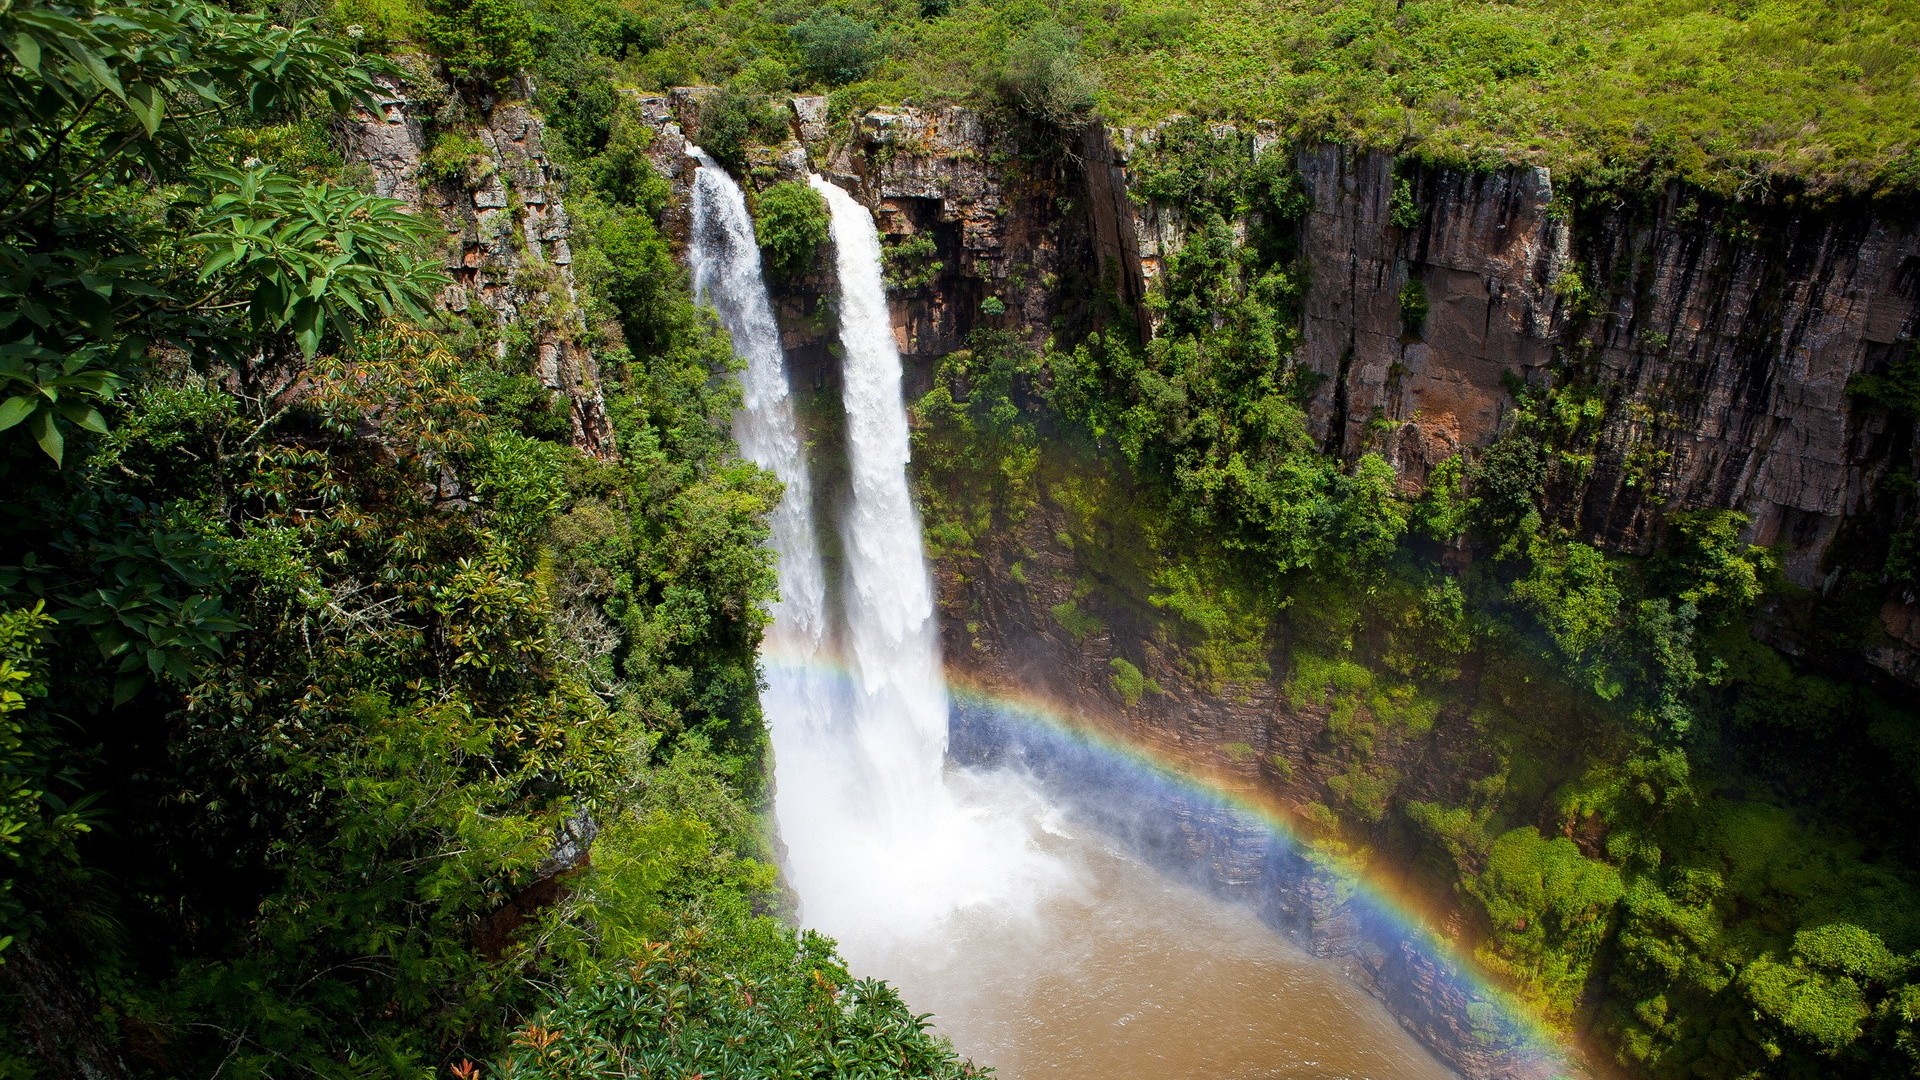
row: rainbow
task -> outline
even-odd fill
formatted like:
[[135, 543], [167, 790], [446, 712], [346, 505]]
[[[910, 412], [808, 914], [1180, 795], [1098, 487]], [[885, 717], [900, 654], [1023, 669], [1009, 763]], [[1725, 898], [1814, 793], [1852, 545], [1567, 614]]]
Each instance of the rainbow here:
[[[1440, 931], [1414, 895], [1389, 876], [1319, 844], [1302, 829], [1296, 814], [1269, 794], [1253, 790], [1245, 779], [1219, 772], [1117, 732], [1082, 713], [1033, 694], [990, 685], [964, 671], [947, 670], [956, 749], [963, 760], [1013, 760], [1023, 762], [1044, 780], [1062, 778], [1060, 774], [1098, 775], [1100, 782], [1138, 795], [1133, 801], [1183, 804], [1205, 820], [1223, 822], [1236, 834], [1257, 833], [1277, 852], [1309, 865], [1359, 927], [1362, 938], [1381, 950], [1383, 957], [1421, 968], [1425, 1003], [1435, 1016], [1451, 1019], [1454, 1029], [1470, 1031], [1479, 1048], [1504, 1062], [1503, 1074], [1535, 1080], [1590, 1075], [1581, 1055], [1564, 1033], [1491, 978], [1478, 962]], [[844, 666], [819, 660], [797, 665], [767, 651], [761, 661], [771, 673], [842, 681], [851, 677]]]

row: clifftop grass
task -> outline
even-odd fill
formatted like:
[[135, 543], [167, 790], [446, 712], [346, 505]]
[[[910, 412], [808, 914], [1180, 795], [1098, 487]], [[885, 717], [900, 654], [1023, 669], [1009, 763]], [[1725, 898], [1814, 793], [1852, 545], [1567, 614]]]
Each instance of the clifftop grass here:
[[1655, 180], [1674, 175], [1721, 193], [1750, 192], [1771, 176], [1822, 189], [1910, 188], [1920, 181], [1920, 5], [1898, 1], [1821, 3], [1816, 0], [1535, 0], [1525, 3], [1431, 0], [1403, 4], [1294, 0], [1150, 0], [1136, 5], [1135, 24], [1177, 26], [1173, 40], [1140, 48], [1123, 39], [1094, 62], [1103, 79], [1103, 107], [1120, 122], [1142, 123], [1175, 111], [1277, 120], [1290, 135], [1333, 137], [1472, 166], [1524, 161], [1615, 183], [1646, 171]]
[[[1175, 113], [1272, 122], [1293, 137], [1336, 139], [1471, 167], [1528, 162], [1612, 185], [1643, 185], [1678, 177], [1723, 194], [1754, 194], [1771, 181], [1824, 193], [1920, 189], [1920, 5], [1907, 0], [1404, 0], [961, 0], [909, 5], [880, 0], [841, 0], [831, 6], [874, 33], [874, 59], [844, 96], [867, 103], [985, 100], [1026, 44], [1065, 41], [1110, 122], [1145, 126]], [[646, 87], [726, 81], [769, 92], [826, 89], [793, 29], [810, 8], [787, 0], [535, 0], [560, 23], [578, 23], [582, 9], [604, 10], [645, 29], [621, 50], [622, 79]]]

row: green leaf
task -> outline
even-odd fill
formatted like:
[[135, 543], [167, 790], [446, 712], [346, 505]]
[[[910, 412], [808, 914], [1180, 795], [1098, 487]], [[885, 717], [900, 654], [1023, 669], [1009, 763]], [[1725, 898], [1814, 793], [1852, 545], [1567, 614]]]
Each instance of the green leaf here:
[[29, 395], [17, 395], [7, 399], [4, 403], [0, 403], [0, 430], [5, 430], [22, 422], [38, 408], [38, 399]]
[[145, 674], [135, 674], [116, 679], [113, 701], [115, 707], [125, 704], [134, 698], [147, 681]]
[[165, 111], [165, 100], [156, 88], [147, 84], [136, 84], [128, 90], [126, 100], [129, 109], [141, 123], [147, 134], [151, 136], [157, 132]]
[[96, 407], [76, 403], [62, 403], [56, 407], [62, 416], [82, 428], [103, 435], [108, 433], [108, 428], [103, 416]]
[[46, 410], [36, 410], [28, 422], [28, 429], [42, 450], [59, 466], [63, 465], [64, 438], [54, 422], [52, 414]]
[[9, 49], [22, 67], [36, 76], [40, 76], [41, 47], [38, 41], [29, 34], [21, 33], [13, 36], [9, 43]]

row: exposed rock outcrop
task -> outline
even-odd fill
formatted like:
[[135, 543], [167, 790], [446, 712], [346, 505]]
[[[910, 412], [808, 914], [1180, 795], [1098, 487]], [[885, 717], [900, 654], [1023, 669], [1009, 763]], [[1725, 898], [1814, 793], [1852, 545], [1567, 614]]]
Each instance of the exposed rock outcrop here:
[[[1502, 379], [1536, 380], [1552, 368], [1582, 368], [1606, 396], [1606, 415], [1587, 482], [1560, 494], [1562, 516], [1582, 532], [1623, 550], [1645, 551], [1655, 543], [1660, 515], [1673, 510], [1728, 507], [1751, 515], [1754, 542], [1785, 545], [1788, 577], [1806, 587], [1819, 585], [1823, 557], [1844, 520], [1864, 511], [1890, 462], [1884, 419], [1860, 408], [1846, 389], [1851, 376], [1879, 371], [1913, 342], [1919, 317], [1920, 234], [1861, 205], [1824, 208], [1707, 206], [1677, 187], [1651, 205], [1575, 211], [1555, 197], [1545, 169], [1509, 169], [1489, 174], [1415, 170], [1399, 178], [1422, 208], [1417, 225], [1396, 226], [1391, 209], [1397, 174], [1389, 157], [1320, 146], [1296, 157], [1314, 208], [1303, 231], [1309, 280], [1301, 364], [1326, 378], [1310, 412], [1317, 433], [1343, 454], [1380, 447], [1410, 479], [1461, 447], [1484, 446], [1498, 436], [1511, 398]], [[1423, 285], [1430, 312], [1417, 334], [1405, 327], [1397, 297], [1410, 280]]]
[[612, 457], [616, 451], [574, 286], [569, 220], [561, 198], [561, 186], [543, 149], [541, 123], [523, 103], [502, 102], [476, 109], [474, 118], [449, 126], [457, 130], [470, 129], [481, 150], [458, 177], [433, 177], [423, 170], [429, 150], [428, 121], [446, 91], [411, 93], [406, 85], [388, 79], [378, 115], [363, 113], [346, 123], [348, 158], [371, 168], [375, 193], [403, 201], [417, 212], [435, 215], [449, 231], [444, 268], [452, 281], [438, 301], [443, 309], [482, 316], [500, 335], [498, 348], [506, 351], [508, 326], [533, 332], [531, 370], [546, 388], [567, 398], [575, 445], [598, 457]]

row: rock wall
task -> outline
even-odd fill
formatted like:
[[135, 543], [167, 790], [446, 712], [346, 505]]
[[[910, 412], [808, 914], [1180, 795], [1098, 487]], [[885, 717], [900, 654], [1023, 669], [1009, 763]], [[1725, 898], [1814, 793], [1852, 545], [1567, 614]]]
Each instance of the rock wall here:
[[[1580, 532], [1622, 550], [1646, 551], [1656, 542], [1661, 514], [1674, 510], [1729, 507], [1751, 515], [1753, 542], [1784, 545], [1789, 579], [1808, 588], [1820, 584], [1823, 559], [1844, 521], [1868, 510], [1877, 482], [1894, 462], [1884, 415], [1863, 408], [1845, 389], [1851, 375], [1879, 372], [1912, 344], [1920, 317], [1920, 234], [1864, 206], [1744, 209], [1707, 205], [1677, 187], [1651, 205], [1572, 210], [1543, 169], [1508, 169], [1486, 175], [1415, 169], [1401, 177], [1421, 207], [1418, 224], [1396, 225], [1390, 208], [1397, 175], [1389, 157], [1320, 146], [1296, 155], [1313, 207], [1303, 233], [1309, 280], [1301, 364], [1326, 377], [1310, 413], [1316, 433], [1343, 454], [1381, 448], [1410, 480], [1459, 448], [1485, 445], [1498, 436], [1511, 398], [1502, 380], [1534, 380], [1577, 367], [1599, 384], [1608, 403], [1591, 474], [1578, 488], [1556, 493], [1562, 516]], [[1417, 335], [1404, 326], [1398, 296], [1409, 280], [1423, 285], [1431, 311]]]
[[[1920, 232], [1871, 205], [1740, 207], [1705, 202], [1678, 186], [1646, 204], [1573, 205], [1544, 168], [1510, 168], [1487, 173], [1399, 166], [1390, 156], [1329, 145], [1288, 147], [1262, 129], [1250, 140], [1254, 153], [1290, 153], [1311, 204], [1298, 236], [1306, 282], [1301, 347], [1292, 361], [1320, 378], [1309, 408], [1310, 429], [1332, 453], [1382, 452], [1411, 491], [1448, 455], [1489, 445], [1507, 429], [1516, 386], [1579, 379], [1596, 387], [1606, 407], [1583, 477], [1549, 494], [1550, 512], [1581, 536], [1624, 553], [1652, 551], [1668, 512], [1725, 507], [1750, 516], [1749, 539], [1780, 550], [1787, 579], [1804, 588], [1828, 588], [1838, 574], [1828, 557], [1846, 525], [1886, 508], [1879, 482], [1893, 469], [1910, 466], [1914, 438], [1846, 390], [1853, 375], [1881, 373], [1920, 336]], [[781, 169], [796, 176], [806, 160], [871, 206], [887, 238], [934, 234], [944, 269], [930, 284], [894, 296], [902, 352], [921, 369], [983, 325], [1016, 330], [1037, 345], [1107, 302], [1130, 308], [1144, 335], [1152, 323], [1146, 296], [1185, 236], [1183, 209], [1141, 202], [1131, 194], [1133, 158], [1155, 133], [1088, 129], [1075, 155], [1035, 165], [969, 109], [881, 109], [830, 129], [820, 99], [799, 99]], [[1920, 687], [1920, 598], [1894, 595], [1882, 615], [1885, 638], [1862, 655], [1882, 672]], [[798, 346], [823, 362], [829, 335], [821, 304], [832, 283], [823, 277], [783, 292]], [[1401, 294], [1411, 281], [1425, 294], [1428, 312], [1419, 327], [1406, 326]], [[989, 297], [1005, 305], [1001, 316], [982, 309]]]
[[[499, 349], [507, 349], [506, 329], [516, 327], [533, 332], [532, 371], [551, 392], [567, 397], [575, 446], [604, 459], [617, 453], [573, 280], [569, 220], [562, 201], [562, 186], [543, 149], [541, 123], [522, 102], [451, 102], [438, 84], [415, 87], [388, 78], [378, 114], [359, 114], [345, 125], [348, 159], [370, 168], [374, 193], [401, 200], [416, 212], [436, 216], [447, 229], [444, 269], [452, 281], [439, 299], [441, 309], [474, 315], [501, 333]], [[459, 179], [429, 176], [424, 167], [436, 115], [445, 129], [471, 132], [484, 151]]]

